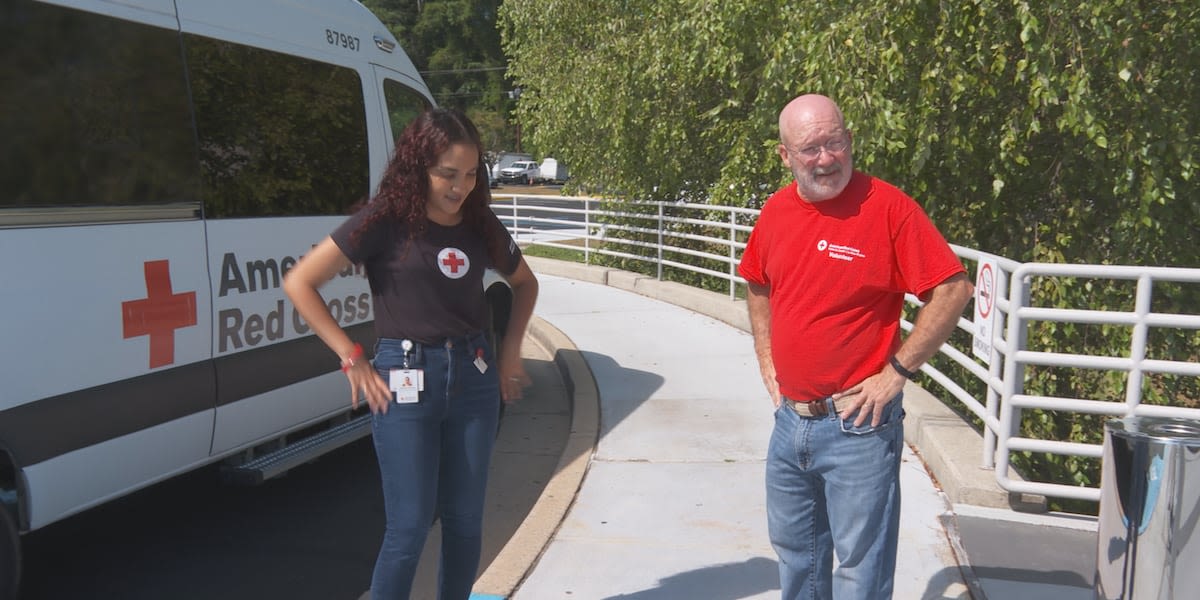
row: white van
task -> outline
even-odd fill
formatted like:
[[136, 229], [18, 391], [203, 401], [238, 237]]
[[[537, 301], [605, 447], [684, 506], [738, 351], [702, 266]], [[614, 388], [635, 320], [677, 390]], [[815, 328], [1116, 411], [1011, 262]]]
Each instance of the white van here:
[[567, 166], [555, 158], [547, 157], [540, 163], [538, 181], [556, 184], [564, 183], [569, 177]]
[[[399, 129], [434, 101], [394, 36], [355, 0], [0, 0], [0, 260], [0, 345], [0, 600], [15, 596], [19, 581], [20, 535], [191, 469], [223, 460], [231, 479], [260, 481], [369, 433], [368, 416], [351, 412], [338, 359], [309, 331], [279, 287], [284, 273], [376, 187]], [[373, 346], [372, 310], [365, 276], [351, 268], [321, 290], [336, 318], [366, 348]], [[507, 315], [507, 288], [497, 284], [488, 294], [499, 316]]]

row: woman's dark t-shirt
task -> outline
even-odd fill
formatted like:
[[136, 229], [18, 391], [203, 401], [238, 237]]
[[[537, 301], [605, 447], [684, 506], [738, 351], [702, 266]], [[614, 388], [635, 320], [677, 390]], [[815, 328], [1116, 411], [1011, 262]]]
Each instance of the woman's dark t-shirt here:
[[425, 233], [410, 240], [408, 224], [386, 218], [377, 220], [355, 237], [354, 233], [372, 212], [382, 209], [382, 205], [372, 203], [364, 207], [337, 228], [331, 235], [334, 242], [353, 263], [364, 265], [372, 294], [376, 333], [380, 337], [410, 339], [426, 343], [435, 343], [446, 338], [482, 331], [488, 324], [487, 305], [482, 282], [485, 268], [491, 267], [506, 275], [513, 274], [519, 263], [522, 253], [499, 220], [489, 211], [488, 218], [495, 220], [494, 227], [504, 238], [505, 264], [493, 265], [483, 236], [464, 222], [454, 226], [442, 226], [427, 220]]

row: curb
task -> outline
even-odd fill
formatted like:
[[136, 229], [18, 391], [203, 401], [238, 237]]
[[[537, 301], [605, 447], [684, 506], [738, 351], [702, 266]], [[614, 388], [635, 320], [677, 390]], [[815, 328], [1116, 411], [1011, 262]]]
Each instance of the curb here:
[[[1043, 513], [1047, 511], [1047, 499], [1041, 495], [1010, 492], [1001, 488], [995, 478], [995, 469], [982, 467], [983, 447], [982, 435], [972, 427], [959, 415], [925, 389], [914, 383], [905, 383], [904, 402], [906, 415], [905, 440], [917, 448], [922, 460], [952, 504], [1011, 510], [1026, 513]], [[1010, 467], [1008, 473], [1010, 478], [1020, 481], [1025, 480]]]
[[503, 600], [511, 595], [534, 567], [571, 506], [582, 484], [598, 441], [599, 431], [599, 393], [594, 377], [581, 352], [565, 334], [541, 318], [533, 317], [526, 336], [551, 353], [562, 376], [570, 399], [571, 413], [570, 432], [554, 473], [525, 519], [474, 585], [475, 592], [471, 597], [476, 600]]
[[[1027, 512], [1046, 512], [1046, 500], [1044, 496], [1011, 493], [1001, 488], [996, 481], [994, 470], [982, 468], [983, 442], [982, 435], [960, 416], [927, 391], [916, 384], [908, 383], [905, 388], [905, 406], [911, 426], [905, 426], [905, 441], [914, 446], [951, 504], [962, 504]], [[526, 260], [534, 272], [610, 286], [667, 302], [722, 321], [746, 332], [751, 332], [746, 302], [675, 282], [660, 281], [653, 277], [616, 269], [547, 258], [526, 256]], [[1009, 477], [1020, 479], [1010, 468]]]

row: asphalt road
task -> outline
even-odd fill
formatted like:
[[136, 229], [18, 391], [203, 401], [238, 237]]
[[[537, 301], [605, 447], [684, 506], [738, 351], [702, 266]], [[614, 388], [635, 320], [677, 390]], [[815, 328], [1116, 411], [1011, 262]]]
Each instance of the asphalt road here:
[[[162, 483], [26, 535], [23, 600], [171, 599], [182, 600], [241, 599], [354, 600], [366, 592], [385, 521], [376, 462], [369, 437], [257, 487], [232, 487], [219, 484], [216, 467], [205, 468]], [[522, 401], [505, 412], [490, 473], [482, 572], [528, 514], [555, 468], [569, 432], [570, 410], [561, 377], [546, 351], [526, 341], [525, 365], [534, 382]], [[438, 537], [435, 529], [428, 541], [413, 598], [433, 598]]]

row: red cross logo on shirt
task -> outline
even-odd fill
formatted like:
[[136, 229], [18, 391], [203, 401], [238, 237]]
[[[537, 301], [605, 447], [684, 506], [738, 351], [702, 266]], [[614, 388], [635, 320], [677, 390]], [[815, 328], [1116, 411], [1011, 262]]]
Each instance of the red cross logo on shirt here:
[[454, 248], [443, 248], [438, 255], [438, 266], [442, 273], [447, 277], [453, 279], [458, 279], [466, 275], [470, 268], [470, 261], [468, 255], [460, 249]]
[[457, 273], [459, 268], [465, 264], [465, 261], [458, 257], [456, 253], [452, 252], [441, 262], [449, 268], [452, 273]]
[[125, 339], [142, 336], [149, 336], [149, 367], [154, 368], [174, 363], [174, 330], [185, 327], [196, 326], [197, 319], [196, 292], [174, 294], [172, 290], [168, 260], [144, 262], [144, 273], [147, 291], [147, 298], [122, 302], [123, 335]]

